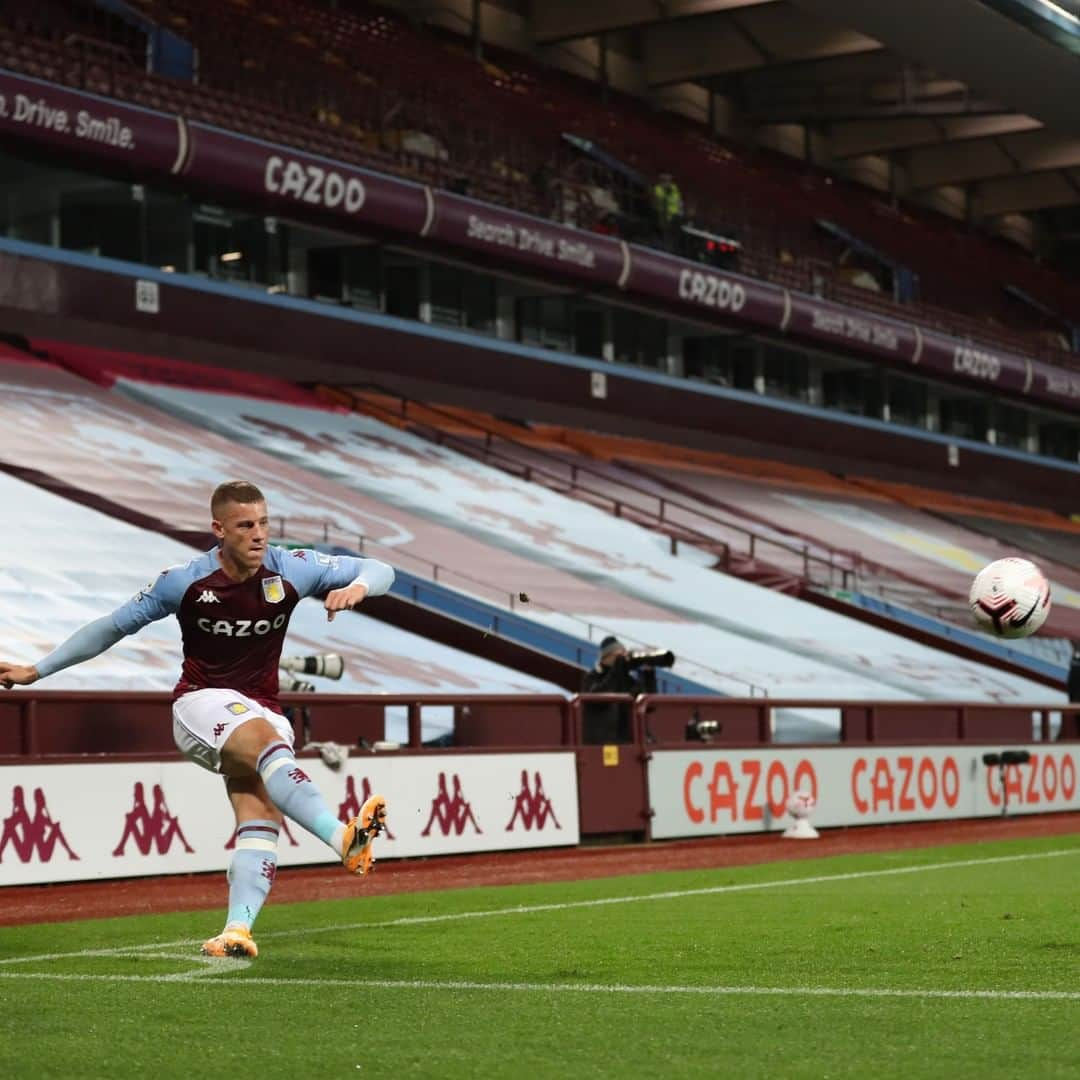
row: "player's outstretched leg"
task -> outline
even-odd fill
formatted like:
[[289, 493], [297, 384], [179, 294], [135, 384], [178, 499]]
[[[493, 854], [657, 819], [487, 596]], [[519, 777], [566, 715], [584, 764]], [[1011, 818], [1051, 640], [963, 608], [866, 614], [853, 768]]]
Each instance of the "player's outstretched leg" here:
[[372, 867], [371, 843], [384, 828], [386, 817], [386, 804], [384, 799], [374, 797], [365, 802], [360, 815], [344, 825], [329, 807], [320, 791], [296, 760], [291, 747], [281, 740], [273, 740], [259, 753], [255, 766], [270, 798], [279, 811], [318, 837], [334, 850], [351, 873], [364, 874]]
[[302, 826], [329, 846], [353, 873], [362, 874], [369, 870], [372, 862], [370, 848], [371, 842], [384, 828], [386, 817], [385, 799], [368, 799], [357, 818], [347, 824], [342, 823], [326, 802], [322, 794], [297, 761], [290, 743], [265, 718], [255, 718], [239, 726], [227, 740], [221, 755], [222, 767], [227, 776], [246, 776], [253, 769], [261, 780], [270, 801], [279, 812]]
[[203, 955], [256, 958], [258, 950], [251, 934], [253, 924], [270, 891], [276, 874], [278, 825], [270, 819], [252, 819], [239, 821], [236, 836], [236, 847], [228, 871], [229, 893], [229, 907], [224, 930], [202, 946]]

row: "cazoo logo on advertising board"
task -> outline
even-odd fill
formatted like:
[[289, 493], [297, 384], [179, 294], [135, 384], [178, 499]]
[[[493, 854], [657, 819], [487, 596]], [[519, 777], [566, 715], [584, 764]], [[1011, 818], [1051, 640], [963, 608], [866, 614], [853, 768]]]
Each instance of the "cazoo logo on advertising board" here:
[[335, 209], [341, 206], [349, 214], [357, 213], [364, 205], [366, 194], [364, 185], [358, 177], [351, 176], [347, 177], [336, 171], [311, 162], [303, 162], [274, 155], [267, 159], [265, 168], [264, 183], [267, 191], [328, 209]]
[[766, 811], [771, 818], [779, 819], [783, 814], [789, 795], [796, 790], [804, 790], [817, 799], [818, 782], [812, 765], [806, 760], [799, 760], [791, 770], [784, 761], [775, 758], [769, 761], [756, 757], [745, 757], [736, 763], [716, 757], [707, 772], [703, 761], [695, 760], [688, 764], [683, 775], [682, 795], [685, 812], [689, 820], [695, 824], [709, 823], [714, 824], [726, 818], [727, 823], [765, 821]]
[[1027, 763], [1007, 765], [1004, 771], [1004, 793], [999, 767], [987, 766], [985, 772], [985, 795], [994, 808], [1002, 808], [1004, 794], [1007, 799], [1009, 808], [1015, 810], [1022, 807], [1048, 809], [1070, 805], [1077, 796], [1077, 767], [1074, 758], [1068, 753], [1059, 754], [1031, 752]]
[[1001, 359], [992, 353], [962, 345], [957, 345], [954, 351], [953, 362], [954, 370], [978, 379], [990, 381], [996, 381], [999, 377], [1001, 370]]
[[747, 298], [745, 289], [741, 283], [695, 270], [683, 269], [679, 276], [678, 294], [681, 299], [699, 303], [705, 306], [737, 313], [744, 307]]
[[816, 800], [813, 824], [824, 827], [987, 816], [996, 814], [1080, 810], [1079, 755], [1067, 747], [1031, 745], [1027, 764], [1009, 766], [1002, 781], [997, 769], [984, 765], [982, 755], [995, 747], [955, 744], [950, 746], [769, 748], [734, 750], [654, 750], [647, 767], [653, 838], [764, 831], [785, 828], [787, 798], [800, 790]]

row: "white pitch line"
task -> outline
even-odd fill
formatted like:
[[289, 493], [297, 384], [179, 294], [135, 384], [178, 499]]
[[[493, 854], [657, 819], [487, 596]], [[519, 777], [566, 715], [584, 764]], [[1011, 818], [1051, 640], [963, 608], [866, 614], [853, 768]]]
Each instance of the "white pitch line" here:
[[[257, 977], [242, 979], [201, 978], [197, 979], [200, 989], [208, 986], [239, 987], [290, 987], [303, 986], [333, 988], [489, 992], [528, 992], [636, 995], [767, 996], [851, 997], [999, 1000], [1080, 1001], [1080, 991], [963, 989], [957, 990], [910, 988], [719, 986], [601, 984], [580, 983], [482, 982], [451, 980], [409, 980]], [[193, 975], [148, 975], [0, 972], [0, 979], [46, 980], [78, 982], [98, 982], [170, 983], [193, 980]]]
[[[1039, 852], [971, 859], [823, 875], [610, 897], [421, 916], [405, 916], [392, 920], [369, 921], [265, 932], [259, 936], [261, 940], [444, 923], [511, 915], [521, 915], [693, 897], [806, 886], [881, 877], [1020, 862], [1041, 859], [1080, 855], [1080, 847]], [[199, 939], [180, 939], [174, 941], [122, 946], [111, 949], [96, 949], [2, 958], [0, 965], [7, 965], [83, 957], [96, 957], [200, 944]]]

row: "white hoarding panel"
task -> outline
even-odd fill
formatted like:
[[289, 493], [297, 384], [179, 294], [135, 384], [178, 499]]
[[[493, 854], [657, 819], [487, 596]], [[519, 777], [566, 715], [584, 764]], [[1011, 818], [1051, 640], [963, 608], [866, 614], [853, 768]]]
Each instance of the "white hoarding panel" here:
[[833, 747], [790, 749], [655, 751], [647, 767], [654, 838], [756, 832], [784, 828], [785, 803], [796, 790], [808, 791], [818, 800], [812, 819], [815, 826], [841, 826], [1000, 815], [1005, 794], [1010, 814], [1080, 810], [1077, 776], [1080, 769], [1080, 746], [1029, 745], [1030, 762], [1006, 768], [1004, 794], [998, 767], [982, 764], [983, 753], [1001, 751], [1001, 746]]
[[[207, 871], [226, 868], [232, 846], [233, 820], [221, 778], [185, 762], [0, 765], [0, 885]], [[570, 845], [579, 841], [576, 764], [572, 752], [370, 757], [351, 758], [341, 770], [331, 770], [319, 759], [300, 762], [344, 821], [354, 815], [371, 792], [384, 794], [388, 802], [388, 832], [376, 842], [376, 859]], [[337, 861], [327, 847], [296, 825], [288, 822], [278, 841], [281, 866]]]

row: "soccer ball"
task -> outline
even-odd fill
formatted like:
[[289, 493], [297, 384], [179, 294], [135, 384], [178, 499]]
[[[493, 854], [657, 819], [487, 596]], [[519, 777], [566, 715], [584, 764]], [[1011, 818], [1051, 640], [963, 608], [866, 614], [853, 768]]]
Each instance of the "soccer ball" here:
[[816, 800], [812, 794], [800, 790], [791, 795], [786, 804], [787, 813], [796, 820], [808, 818], [816, 804]]
[[994, 561], [977, 574], [971, 586], [969, 601], [974, 619], [979, 628], [1002, 638], [1013, 639], [1026, 637], [1036, 632], [1045, 622], [1051, 607], [1049, 582], [1035, 564], [1023, 558], [1009, 557]]

